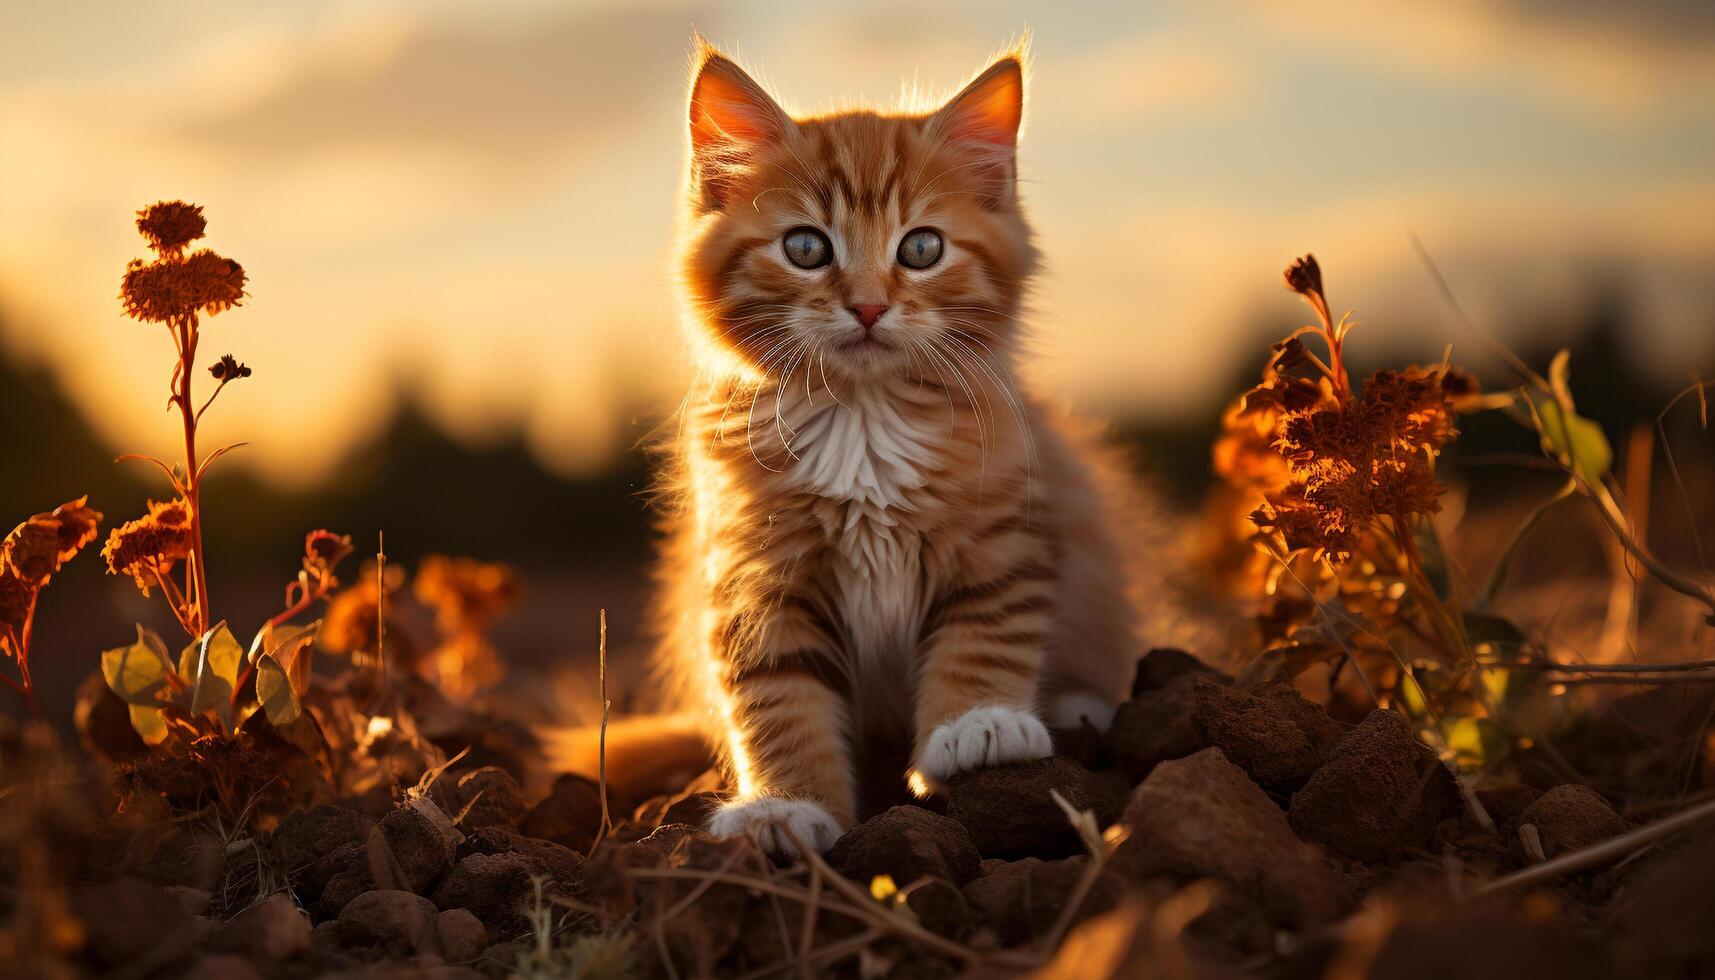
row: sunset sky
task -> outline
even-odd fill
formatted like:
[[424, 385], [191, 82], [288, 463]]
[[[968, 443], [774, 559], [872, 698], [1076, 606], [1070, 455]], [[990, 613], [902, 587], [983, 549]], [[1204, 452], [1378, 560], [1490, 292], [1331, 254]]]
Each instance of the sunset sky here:
[[1033, 74], [1021, 160], [1024, 191], [1047, 260], [1033, 315], [1041, 381], [1097, 411], [1160, 412], [1230, 379], [1235, 357], [1252, 356], [1255, 325], [1301, 315], [1278, 283], [1285, 262], [1309, 249], [1321, 258], [1335, 305], [1355, 307], [1374, 335], [1465, 345], [1416, 261], [1408, 235], [1421, 235], [1479, 321], [1578, 309], [1598, 268], [1634, 289], [1642, 358], [1672, 377], [1715, 356], [1715, 14], [1708, 3], [1511, 0], [1162, 4], [888, 3], [205, 2], [101, 4], [0, 2], [0, 340], [19, 358], [51, 367], [116, 445], [169, 452], [174, 429], [162, 411], [172, 347], [160, 331], [122, 318], [115, 294], [126, 261], [144, 253], [131, 214], [154, 199], [182, 197], [207, 206], [210, 246], [243, 262], [251, 277], [249, 304], [207, 325], [208, 354], [235, 353], [257, 371], [211, 415], [212, 442], [250, 439], [249, 463], [279, 478], [321, 479], [343, 449], [372, 430], [397, 378], [420, 388], [439, 418], [472, 437], [518, 422], [545, 459], [566, 472], [600, 465], [630, 437], [633, 416], [671, 408], [683, 379], [669, 253], [685, 143], [682, 102], [693, 26], [758, 70], [789, 106], [810, 109], [955, 87], [1028, 27], [1033, 33]]

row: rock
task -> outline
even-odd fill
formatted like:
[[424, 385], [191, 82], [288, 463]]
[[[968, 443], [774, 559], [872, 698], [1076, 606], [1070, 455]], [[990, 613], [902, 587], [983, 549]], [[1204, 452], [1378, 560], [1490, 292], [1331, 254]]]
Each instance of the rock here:
[[[1014, 946], [1046, 937], [1089, 868], [1092, 859], [1083, 856], [1051, 861], [1029, 858], [1013, 861], [985, 860], [982, 873], [964, 886], [962, 893], [978, 920], [993, 931], [1003, 946]], [[1106, 870], [1096, 879], [1073, 917], [1073, 923], [1110, 910], [1121, 902], [1129, 889], [1125, 880], [1111, 870]]]
[[311, 941], [311, 925], [308, 917], [296, 907], [285, 893], [278, 893], [243, 910], [230, 920], [215, 927], [206, 938], [207, 948], [215, 952], [234, 953], [256, 962], [271, 963], [289, 958], [309, 949]]
[[972, 912], [958, 887], [944, 879], [935, 878], [919, 881], [905, 892], [905, 903], [921, 924], [930, 931], [951, 939], [960, 940], [970, 933], [974, 924]]
[[1263, 787], [1286, 790], [1299, 788], [1322, 765], [1343, 734], [1342, 728], [1317, 705], [1303, 698], [1291, 685], [1273, 681], [1243, 691], [1200, 676], [1191, 679], [1195, 702], [1194, 725], [1203, 742], [1220, 749], [1225, 757]]
[[527, 922], [519, 904], [533, 896], [532, 869], [528, 860], [518, 853], [493, 854], [473, 854], [461, 859], [434, 894], [435, 905], [444, 910], [466, 909], [498, 935], [511, 937], [527, 928]]
[[1067, 729], [1055, 728], [1051, 730], [1056, 754], [1063, 755], [1092, 770], [1101, 770], [1109, 768], [1114, 764], [1105, 734], [1085, 717], [1076, 728]]
[[469, 830], [493, 826], [515, 828], [522, 821], [529, 808], [518, 782], [508, 771], [495, 766], [487, 766], [467, 773], [457, 783], [459, 806], [464, 814], [459, 825]]
[[1117, 818], [1125, 799], [1113, 792], [1113, 782], [1099, 778], [1070, 759], [1057, 756], [1020, 764], [974, 770], [955, 775], [947, 782], [948, 817], [963, 825], [980, 854], [985, 857], [1069, 856], [1085, 850], [1067, 815], [1049, 794], [1055, 790], [1076, 810], [1094, 810], [1098, 823], [1105, 826]]
[[380, 821], [380, 829], [406, 886], [412, 891], [421, 892], [447, 870], [455, 856], [457, 845], [463, 839], [442, 811], [427, 801], [419, 801], [414, 805], [408, 803], [393, 810]]
[[175, 898], [162, 888], [137, 878], [123, 877], [99, 884], [74, 890], [71, 894], [71, 912], [86, 925], [85, 948], [101, 963], [111, 967], [128, 964], [178, 935], [194, 939], [194, 919]]
[[896, 806], [852, 828], [837, 841], [827, 856], [829, 863], [847, 877], [866, 882], [878, 875], [889, 874], [900, 888], [926, 877], [939, 878], [960, 887], [977, 874], [980, 857], [963, 824], [915, 806]]
[[1133, 783], [1140, 781], [1161, 761], [1183, 757], [1206, 747], [1208, 743], [1194, 722], [1197, 700], [1193, 684], [1197, 674], [1187, 674], [1156, 688], [1146, 688], [1118, 707], [1107, 735], [1109, 751], [1114, 762]]
[[1378, 708], [1336, 745], [1325, 764], [1315, 772], [1292, 800], [1289, 822], [1300, 838], [1324, 845], [1331, 853], [1351, 860], [1371, 863], [1388, 861], [1428, 847], [1442, 818], [1459, 816], [1462, 804], [1454, 779], [1432, 751], [1414, 740], [1409, 720], [1397, 713]]
[[307, 877], [311, 892], [318, 895], [336, 869], [319, 876], [312, 870], [326, 855], [349, 845], [361, 847], [376, 821], [357, 811], [331, 805], [322, 804], [306, 810], [298, 810], [287, 814], [268, 839], [267, 845], [275, 863], [298, 883]]
[[568, 774], [557, 778], [548, 796], [529, 811], [519, 826], [520, 832], [529, 837], [548, 840], [582, 853], [588, 853], [600, 828], [601, 803], [597, 785], [584, 777]]
[[262, 980], [262, 974], [247, 960], [240, 956], [229, 954], [214, 954], [201, 957], [186, 971], [180, 975], [182, 980]]
[[412, 893], [399, 890], [375, 890], [358, 895], [345, 905], [336, 921], [337, 929], [333, 936], [336, 945], [345, 949], [362, 949], [379, 953], [387, 958], [397, 959], [416, 953], [436, 952], [439, 948], [436, 927], [437, 910], [432, 902]]
[[1260, 902], [1274, 921], [1297, 929], [1333, 919], [1345, 903], [1344, 891], [1314, 849], [1299, 843], [1280, 808], [1218, 749], [1208, 748], [1187, 758], [1161, 763], [1135, 791], [1122, 818], [1131, 830], [1110, 861], [1115, 871], [1139, 882], [1162, 875], [1183, 883], [1204, 878], [1217, 878]]
[[468, 910], [460, 908], [441, 912], [436, 919], [436, 935], [444, 958], [454, 963], [465, 963], [477, 959], [488, 946], [488, 933], [482, 922]]
[[1147, 691], [1160, 690], [1188, 676], [1201, 676], [1231, 680], [1226, 674], [1207, 665], [1194, 656], [1181, 650], [1170, 648], [1155, 648], [1138, 661], [1130, 696], [1136, 697]]
[[1549, 790], [1522, 810], [1517, 819], [1517, 826], [1535, 825], [1545, 858], [1549, 858], [1595, 844], [1626, 831], [1629, 826], [1599, 793], [1585, 785], [1565, 784]]
[[468, 837], [460, 849], [460, 857], [472, 854], [512, 854], [520, 856], [526, 863], [533, 875], [541, 876], [562, 884], [570, 884], [577, 880], [583, 859], [577, 852], [553, 842], [524, 836], [503, 828], [491, 827], [480, 830]]
[[374, 881], [367, 865], [361, 862], [367, 860], [359, 850], [353, 857], [354, 861], [359, 862], [329, 878], [318, 901], [318, 908], [324, 918], [337, 917], [351, 900], [374, 888]]

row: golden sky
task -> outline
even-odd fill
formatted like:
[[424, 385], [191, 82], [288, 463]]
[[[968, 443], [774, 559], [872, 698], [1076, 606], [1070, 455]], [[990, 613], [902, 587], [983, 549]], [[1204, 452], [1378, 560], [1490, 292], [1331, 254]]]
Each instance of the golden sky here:
[[1479, 320], [1577, 307], [1600, 267], [1634, 288], [1642, 358], [1669, 374], [1711, 354], [1715, 333], [1715, 11], [1696, 0], [1435, 0], [1148, 4], [900, 3], [190, 2], [94, 4], [0, 0], [0, 333], [15, 353], [53, 368], [116, 445], [170, 453], [173, 428], [161, 409], [172, 348], [160, 331], [121, 318], [115, 294], [126, 261], [144, 252], [130, 215], [154, 199], [181, 197], [207, 206], [210, 246], [241, 261], [251, 274], [249, 305], [210, 321], [203, 341], [211, 357], [230, 350], [257, 370], [210, 415], [211, 443], [249, 439], [248, 462], [275, 476], [315, 479], [374, 425], [396, 377], [422, 390], [438, 417], [471, 436], [520, 423], [544, 458], [566, 471], [600, 464], [630, 432], [631, 418], [671, 407], [683, 378], [668, 257], [684, 146], [682, 99], [693, 25], [760, 72], [788, 104], [810, 109], [957, 85], [1027, 26], [1035, 57], [1020, 171], [1047, 263], [1033, 314], [1041, 382], [1100, 412], [1162, 411], [1230, 380], [1235, 357], [1254, 357], [1257, 323], [1301, 318], [1277, 276], [1296, 253], [1318, 253], [1336, 306], [1355, 306], [1378, 342], [1401, 335], [1432, 348], [1468, 341], [1446, 318], [1410, 248], [1409, 232], [1422, 236]]

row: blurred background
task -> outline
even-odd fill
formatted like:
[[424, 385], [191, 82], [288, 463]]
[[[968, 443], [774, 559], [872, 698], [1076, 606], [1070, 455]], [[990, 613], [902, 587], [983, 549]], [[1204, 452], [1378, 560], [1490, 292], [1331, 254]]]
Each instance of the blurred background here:
[[[350, 532], [362, 556], [385, 529], [388, 554], [406, 568], [431, 551], [513, 562], [528, 583], [524, 603], [494, 634], [511, 661], [528, 669], [591, 655], [598, 607], [609, 608], [617, 669], [635, 671], [648, 549], [646, 438], [676, 406], [684, 381], [670, 254], [684, 146], [682, 101], [693, 26], [742, 58], [793, 108], [816, 109], [954, 88], [1028, 27], [1034, 59], [1020, 172], [1047, 266], [1034, 298], [1035, 383], [1111, 420], [1171, 496], [1191, 508], [1208, 484], [1208, 447], [1223, 405], [1255, 379], [1270, 342], [1306, 318], [1278, 275], [1294, 255], [1316, 252], [1335, 307], [1357, 309], [1359, 366], [1453, 356], [1478, 370], [1495, 363], [1446, 306], [1411, 243], [1418, 235], [1473, 319], [1542, 367], [1555, 347], [1573, 346], [1574, 391], [1617, 443], [1715, 365], [1715, 7], [1681, 0], [1545, 3], [1534, 0], [1152, 4], [897, 3], [183, 2], [92, 7], [2, 0], [0, 33], [0, 524], [86, 493], [114, 526], [166, 493], [146, 466], [112, 462], [121, 451], [175, 456], [176, 420], [164, 409], [173, 347], [158, 329], [122, 318], [115, 293], [127, 260], [145, 254], [132, 215], [151, 201], [184, 197], [207, 207], [209, 246], [242, 262], [251, 277], [246, 306], [204, 322], [205, 361], [229, 350], [256, 370], [209, 413], [204, 445], [246, 441], [205, 493], [214, 602], [244, 633], [277, 608], [308, 529]], [[166, 631], [165, 613], [86, 555], [43, 595], [34, 659], [44, 705], [57, 717], [101, 648], [126, 642], [136, 619]], [[1457, 479], [1513, 488], [1532, 478], [1475, 464], [1496, 453], [1535, 451], [1515, 430], [1470, 424]], [[1694, 403], [1682, 402], [1669, 427], [1688, 454], [1712, 455]]]

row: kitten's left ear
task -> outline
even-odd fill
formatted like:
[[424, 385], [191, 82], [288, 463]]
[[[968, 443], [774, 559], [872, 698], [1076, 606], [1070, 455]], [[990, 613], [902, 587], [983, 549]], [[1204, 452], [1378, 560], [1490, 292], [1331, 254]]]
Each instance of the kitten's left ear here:
[[1012, 53], [1002, 57], [971, 82], [933, 115], [932, 124], [945, 138], [984, 155], [992, 156], [992, 164], [977, 169], [978, 177], [985, 182], [992, 202], [998, 202], [1011, 196], [1015, 178], [1016, 145], [1023, 114], [1024, 73], [1021, 53]]

